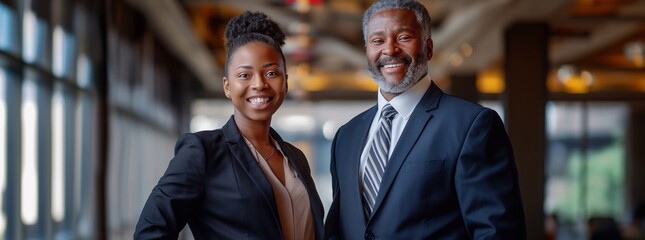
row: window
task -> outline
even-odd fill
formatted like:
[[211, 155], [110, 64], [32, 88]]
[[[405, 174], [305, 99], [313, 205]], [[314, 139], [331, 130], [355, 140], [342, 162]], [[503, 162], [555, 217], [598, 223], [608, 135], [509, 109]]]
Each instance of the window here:
[[[97, 77], [94, 68], [102, 56], [102, 42], [98, 40], [100, 21], [94, 12], [102, 10], [91, 8], [103, 3], [89, 4], [83, 1], [38, 1], [34, 0], [14, 1], [0, 0], [0, 239], [96, 239], [96, 206], [94, 202], [95, 166], [97, 142], [96, 117], [97, 90], [93, 83]], [[83, 49], [78, 49], [77, 42], [83, 42]]]
[[74, 181], [79, 179], [74, 170], [76, 162], [74, 148], [77, 147], [74, 140], [76, 135], [74, 133], [76, 128], [74, 91], [67, 85], [60, 83], [55, 83], [52, 99], [51, 129], [52, 127], [51, 144], [52, 151], [51, 158], [51, 180], [49, 184], [51, 188], [51, 218], [53, 221], [54, 232], [57, 238], [66, 239], [74, 238], [71, 234], [71, 221], [73, 213], [73, 203]]
[[25, 61], [29, 63], [36, 63], [43, 64], [43, 61], [38, 59], [44, 59], [44, 54], [46, 43], [47, 35], [47, 23], [42, 19], [37, 17], [37, 15], [33, 12], [29, 10], [24, 13], [23, 18], [23, 47], [22, 56]]
[[53, 45], [52, 49], [53, 53], [52, 65], [52, 71], [56, 77], [69, 77], [71, 70], [72, 59], [74, 51], [74, 39], [72, 35], [64, 30], [61, 26], [55, 26], [53, 33]]
[[38, 152], [37, 144], [38, 138], [37, 133], [38, 127], [37, 122], [38, 116], [37, 101], [36, 96], [37, 92], [36, 85], [33, 79], [27, 77], [23, 84], [23, 96], [21, 114], [22, 130], [21, 177], [20, 195], [21, 203], [21, 220], [26, 225], [35, 225], [38, 221], [38, 202], [39, 198], [38, 193], [38, 181], [39, 177], [38, 170]]
[[624, 208], [624, 173], [626, 158], [624, 141], [628, 108], [626, 103], [600, 102], [549, 102], [547, 106], [547, 138], [546, 187], [545, 209], [547, 214], [556, 214], [561, 227], [558, 239], [582, 239], [586, 235], [578, 226], [584, 226], [588, 218], [595, 217], [612, 218], [619, 221], [623, 216]]
[[7, 125], [6, 90], [6, 84], [9, 80], [5, 73], [4, 69], [0, 68], [0, 238], [4, 239], [7, 226], [7, 216], [4, 208], [5, 204], [5, 196], [7, 189], [7, 134]]
[[0, 1], [0, 50], [11, 52], [15, 47], [15, 35], [16, 37], [15, 30], [16, 32], [15, 26], [16, 22], [15, 11], [7, 5], [6, 5]]

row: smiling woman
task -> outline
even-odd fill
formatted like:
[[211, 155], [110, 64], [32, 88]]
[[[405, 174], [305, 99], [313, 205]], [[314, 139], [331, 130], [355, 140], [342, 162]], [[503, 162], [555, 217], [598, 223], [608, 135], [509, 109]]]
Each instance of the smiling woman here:
[[284, 56], [281, 47], [284, 43], [285, 35], [275, 23], [262, 13], [247, 12], [234, 18], [228, 23], [226, 33], [228, 51], [223, 86], [226, 96], [234, 104], [234, 114], [221, 129], [184, 134], [177, 143], [174, 158], [154, 189], [145, 205], [136, 228], [134, 239], [176, 238], [187, 222], [196, 239], [212, 239], [216, 238], [233, 239], [251, 238], [266, 239], [323, 239], [323, 207], [311, 176], [311, 171], [304, 154], [299, 149], [284, 141], [270, 126], [273, 115], [282, 104], [287, 92], [287, 74]]
[[235, 118], [238, 124], [249, 124], [245, 121], [267, 121], [267, 125], [270, 123], [271, 117], [283, 102], [287, 90], [286, 81], [286, 73], [284, 62], [277, 51], [265, 43], [258, 42], [254, 42], [246, 45], [242, 48], [237, 49], [236, 53], [229, 61], [228, 77], [224, 77], [224, 90], [227, 98], [230, 98], [235, 106]]

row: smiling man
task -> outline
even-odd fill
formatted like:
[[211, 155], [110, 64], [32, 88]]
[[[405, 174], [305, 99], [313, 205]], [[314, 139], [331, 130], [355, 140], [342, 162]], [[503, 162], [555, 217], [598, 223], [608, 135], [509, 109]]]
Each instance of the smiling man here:
[[510, 141], [499, 116], [492, 110], [443, 93], [428, 77], [428, 61], [432, 58], [431, 19], [424, 6], [416, 1], [387, 0], [377, 2], [368, 9], [363, 18], [363, 30], [370, 76], [378, 83], [377, 104], [354, 118], [338, 130], [331, 149], [331, 168], [333, 191], [333, 202], [326, 220], [326, 239], [526, 239], [525, 224], [516, 168]]

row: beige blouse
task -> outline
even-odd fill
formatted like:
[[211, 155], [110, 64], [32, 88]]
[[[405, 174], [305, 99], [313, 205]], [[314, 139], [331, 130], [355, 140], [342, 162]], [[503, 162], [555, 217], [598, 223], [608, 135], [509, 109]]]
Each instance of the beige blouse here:
[[297, 173], [291, 166], [286, 155], [282, 151], [278, 143], [272, 139], [274, 145], [280, 153], [284, 156], [283, 161], [285, 177], [285, 184], [283, 185], [271, 170], [269, 165], [263, 157], [258, 152], [249, 140], [245, 138], [246, 142], [257, 161], [261, 169], [271, 184], [276, 200], [282, 232], [285, 240], [315, 239], [315, 232], [308, 194], [302, 182], [298, 177]]

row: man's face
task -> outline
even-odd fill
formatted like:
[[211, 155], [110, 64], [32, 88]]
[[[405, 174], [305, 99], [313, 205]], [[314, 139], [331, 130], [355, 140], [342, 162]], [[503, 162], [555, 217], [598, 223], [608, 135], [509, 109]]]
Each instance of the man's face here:
[[403, 92], [412, 86], [428, 73], [428, 68], [427, 63], [432, 56], [432, 43], [431, 39], [424, 41], [421, 27], [417, 21], [416, 16], [413, 11], [404, 9], [390, 9], [380, 11], [373, 15], [369, 20], [368, 25], [366, 49], [369, 67], [368, 71], [378, 84], [383, 92], [399, 94]]

